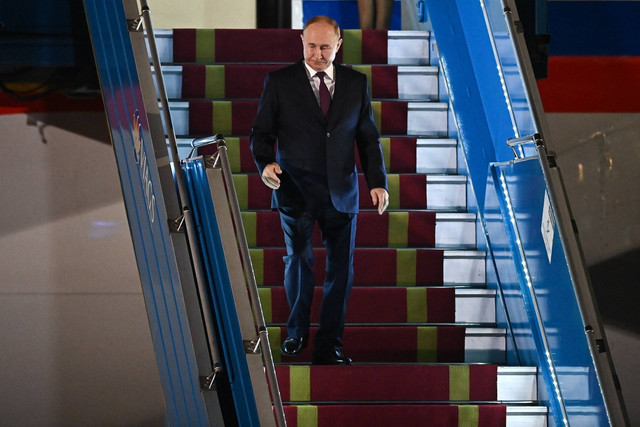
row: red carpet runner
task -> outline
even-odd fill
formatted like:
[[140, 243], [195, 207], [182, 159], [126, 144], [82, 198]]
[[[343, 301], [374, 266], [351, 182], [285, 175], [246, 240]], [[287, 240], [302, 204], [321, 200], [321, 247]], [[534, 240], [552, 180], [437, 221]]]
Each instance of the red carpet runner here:
[[[387, 33], [382, 31], [344, 31], [344, 43], [338, 61], [350, 64], [369, 76], [376, 120], [383, 136], [383, 145], [390, 183], [391, 204], [388, 212], [381, 216], [374, 212], [362, 178], [359, 222], [355, 258], [355, 282], [348, 309], [344, 352], [355, 360], [355, 365], [346, 367], [310, 366], [310, 347], [295, 359], [279, 356], [279, 346], [286, 336], [287, 303], [282, 284], [284, 246], [277, 213], [270, 212], [270, 191], [263, 184], [253, 164], [247, 140], [266, 72], [299, 59], [301, 54], [298, 30], [174, 30], [174, 63], [183, 65], [182, 98], [189, 103], [189, 137], [223, 133], [227, 139], [253, 262], [277, 367], [277, 374], [289, 426], [498, 426], [506, 426], [506, 407], [497, 403], [497, 366], [464, 364], [466, 325], [455, 325], [455, 288], [443, 286], [443, 251], [435, 248], [435, 213], [427, 211], [426, 175], [416, 173], [416, 138], [407, 136], [407, 102], [398, 100], [397, 66], [387, 66]], [[315, 233], [317, 285], [322, 283], [325, 261], [320, 236]], [[317, 287], [311, 321], [317, 322], [322, 290]], [[200, 154], [211, 153], [212, 148], [204, 148]]]

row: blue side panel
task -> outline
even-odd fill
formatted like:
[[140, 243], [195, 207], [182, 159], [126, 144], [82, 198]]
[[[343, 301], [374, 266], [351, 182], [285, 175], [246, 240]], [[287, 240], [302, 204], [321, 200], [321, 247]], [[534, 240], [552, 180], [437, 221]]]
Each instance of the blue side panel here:
[[196, 364], [174, 251], [169, 233], [166, 210], [135, 63], [122, 1], [85, 0], [85, 6], [114, 149], [146, 306], [166, 407], [167, 425], [209, 425], [200, 387]]
[[[342, 29], [360, 29], [358, 6], [356, 0], [303, 0], [303, 23], [312, 17], [318, 15], [324, 15], [329, 16], [336, 20]], [[389, 30], [401, 30], [401, 2], [396, 0], [394, 3], [392, 18]]]
[[[514, 253], [514, 260], [526, 267], [518, 270], [519, 289], [513, 288], [514, 294], [522, 297], [529, 322], [522, 322], [526, 334], [530, 331], [543, 367], [542, 371], [545, 381], [556, 396], [549, 396], [551, 405], [562, 399], [570, 425], [602, 426], [609, 423], [583, 324], [582, 318], [567, 263], [567, 259], [557, 227], [552, 207], [545, 205], [546, 184], [541, 166], [537, 158], [495, 166], [494, 171], [495, 185], [499, 194], [503, 217], [510, 219], [506, 224], [511, 247], [523, 249]], [[545, 235], [551, 240], [548, 247], [543, 239]], [[539, 314], [542, 325], [540, 330], [536, 318]], [[555, 407], [556, 420], [559, 415]]]
[[640, 33], [637, 26], [640, 21], [640, 1], [592, 1], [548, 1], [548, 22], [549, 32], [552, 36], [549, 46], [549, 54], [556, 56], [569, 56], [573, 55], [590, 56], [640, 56]]
[[209, 290], [220, 340], [224, 368], [230, 382], [238, 421], [241, 426], [259, 425], [259, 419], [243, 343], [242, 336], [228, 270], [209, 183], [203, 162], [199, 159], [185, 163], [183, 167], [190, 194], [191, 205], [197, 227], [202, 258], [208, 281]]
[[467, 171], [470, 183], [470, 210], [478, 213], [480, 228], [483, 232], [479, 241], [485, 243], [489, 256], [487, 268], [488, 286], [496, 289], [504, 312], [498, 310], [500, 326], [507, 328], [509, 338], [507, 360], [512, 363], [539, 367], [539, 399], [550, 407], [549, 425], [565, 425], [596, 426], [609, 424], [599, 382], [567, 264], [567, 258], [557, 230], [552, 241], [552, 259], [548, 260], [542, 232], [543, 204], [547, 184], [535, 148], [524, 149], [524, 155], [536, 154], [528, 160], [511, 162], [515, 155], [506, 144], [509, 138], [525, 136], [544, 131], [537, 130], [512, 41], [509, 37], [501, 0], [482, 0], [478, 2], [463, 0], [427, 0], [426, 5], [438, 46], [440, 62], [453, 111], [464, 162], [459, 171]]

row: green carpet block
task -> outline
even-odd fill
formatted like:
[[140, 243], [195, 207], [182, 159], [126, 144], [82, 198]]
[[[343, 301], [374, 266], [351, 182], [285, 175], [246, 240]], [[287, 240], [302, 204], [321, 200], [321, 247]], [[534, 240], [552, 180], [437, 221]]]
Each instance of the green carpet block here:
[[241, 159], [240, 138], [235, 137], [226, 138], [227, 145], [227, 151], [230, 165], [233, 173], [241, 172]]
[[427, 288], [406, 288], [407, 310], [407, 322], [412, 323], [425, 323], [428, 321], [427, 304]]
[[237, 196], [240, 209], [248, 209], [248, 176], [245, 174], [241, 174], [237, 175], [233, 175], [233, 179], [234, 185], [236, 189]]
[[452, 365], [449, 369], [450, 400], [457, 401], [465, 401], [469, 400], [469, 386], [470, 382], [469, 367], [468, 365]]
[[310, 366], [307, 365], [303, 366], [290, 366], [289, 370], [290, 380], [290, 401], [310, 401], [311, 396], [310, 371]]
[[342, 46], [343, 52], [343, 63], [350, 64], [362, 64], [362, 30], [357, 30], [352, 29], [350, 30], [343, 30], [343, 42]]
[[242, 212], [242, 219], [249, 248], [257, 246], [257, 212]]
[[196, 62], [215, 62], [215, 29], [196, 29]]
[[463, 405], [458, 407], [458, 427], [478, 427], [479, 423], [479, 407], [474, 405]]
[[389, 192], [389, 209], [400, 209], [400, 178], [398, 174], [388, 174], [387, 177]]
[[416, 282], [417, 254], [415, 250], [411, 249], [398, 249], [396, 252], [396, 285], [401, 286], [415, 286]]
[[409, 212], [389, 212], [388, 241], [388, 247], [405, 248], [408, 246], [409, 216]]
[[[268, 323], [272, 322], [272, 294], [270, 288], [259, 288], [258, 291], [263, 313], [264, 320]], [[280, 331], [280, 329], [277, 330]]]
[[267, 331], [269, 338], [269, 342], [272, 352], [273, 359], [275, 363], [281, 362], [281, 355], [279, 350], [281, 346], [282, 339], [281, 334], [281, 328], [277, 327], [268, 327]]
[[250, 253], [251, 261], [253, 266], [256, 282], [259, 286], [264, 283], [264, 255], [262, 249], [250, 249]]
[[205, 67], [205, 72], [206, 76], [205, 81], [205, 97], [210, 98], [225, 98], [225, 67], [222, 65], [209, 65]]
[[297, 425], [303, 427], [318, 427], [318, 407], [309, 405], [302, 405], [297, 407]]
[[213, 130], [215, 134], [232, 134], [232, 105], [231, 101], [213, 101]]
[[437, 362], [437, 347], [438, 343], [437, 334], [437, 327], [419, 327], [417, 330], [417, 362], [422, 363], [430, 363]]

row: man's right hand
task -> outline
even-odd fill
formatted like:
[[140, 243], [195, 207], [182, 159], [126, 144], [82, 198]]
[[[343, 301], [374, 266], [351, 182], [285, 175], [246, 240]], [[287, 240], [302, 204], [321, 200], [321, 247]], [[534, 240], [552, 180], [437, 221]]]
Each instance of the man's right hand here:
[[278, 164], [274, 162], [275, 163], [268, 164], [263, 170], [262, 175], [262, 179], [266, 186], [270, 188], [275, 190], [280, 187], [280, 178], [276, 175], [282, 174], [282, 170]]

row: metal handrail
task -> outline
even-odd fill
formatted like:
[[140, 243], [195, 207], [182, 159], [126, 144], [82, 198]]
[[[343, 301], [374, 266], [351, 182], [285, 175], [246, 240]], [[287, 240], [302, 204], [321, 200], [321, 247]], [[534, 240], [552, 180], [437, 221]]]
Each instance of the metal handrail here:
[[255, 321], [258, 335], [255, 347], [260, 346], [264, 359], [265, 369], [269, 384], [277, 425], [281, 427], [285, 427], [286, 423], [283, 406], [275, 370], [275, 366], [270, 346], [267, 327], [264, 317], [257, 284], [250, 255], [248, 242], [246, 236], [237, 195], [233, 181], [232, 171], [228, 156], [226, 141], [218, 134], [213, 137], [205, 138], [195, 141], [191, 144], [196, 148], [198, 143], [213, 142], [217, 144], [216, 162], [220, 161], [233, 221], [235, 226], [235, 232], [239, 247], [253, 314]]

